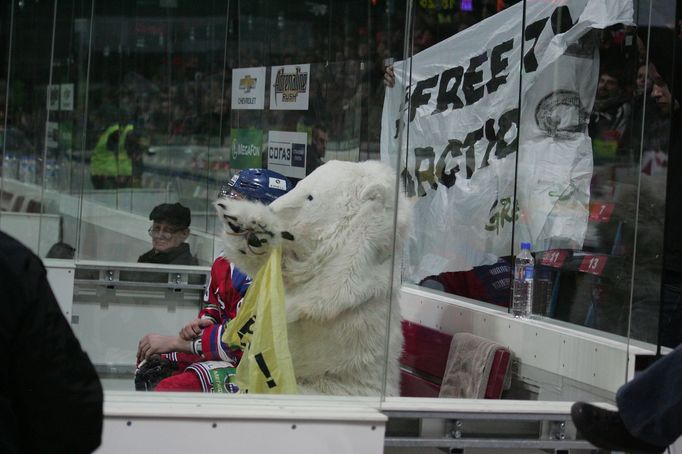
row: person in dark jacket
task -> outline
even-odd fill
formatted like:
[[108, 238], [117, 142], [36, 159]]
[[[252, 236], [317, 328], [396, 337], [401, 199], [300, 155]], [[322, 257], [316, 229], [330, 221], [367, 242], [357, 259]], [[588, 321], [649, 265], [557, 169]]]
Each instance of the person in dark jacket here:
[[4, 454], [35, 453], [63, 453], [76, 454], [92, 452], [101, 444], [103, 391], [98, 376], [88, 357], [81, 347], [57, 303], [46, 277], [46, 271], [39, 258], [14, 239], [0, 232], [0, 290], [2, 297], [0, 304], [0, 319], [2, 323], [0, 342], [5, 353], [0, 373], [0, 452]]
[[148, 231], [152, 239], [152, 249], [139, 257], [137, 262], [183, 265], [198, 265], [198, 260], [191, 254], [189, 245], [185, 242], [190, 232], [191, 215], [190, 210], [179, 203], [170, 204], [166, 203], [156, 206], [151, 212], [149, 218], [154, 223]]

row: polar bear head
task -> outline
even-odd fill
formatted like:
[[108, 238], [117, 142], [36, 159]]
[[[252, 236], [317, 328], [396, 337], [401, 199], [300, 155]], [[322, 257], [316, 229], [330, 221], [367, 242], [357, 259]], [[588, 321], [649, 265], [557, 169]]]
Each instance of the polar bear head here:
[[[286, 274], [298, 280], [302, 271], [318, 268], [321, 263], [335, 262], [338, 269], [328, 270], [334, 275], [335, 271], [353, 274], [353, 266], [360, 271], [368, 265], [384, 263], [392, 257], [396, 222], [396, 175], [390, 168], [376, 161], [357, 163], [331, 161], [317, 169], [297, 185], [290, 193], [274, 202], [271, 207], [293, 238], [284, 242], [283, 268]], [[404, 219], [398, 219], [398, 235], [402, 237], [406, 226]]]
[[395, 247], [405, 235], [408, 223], [408, 211], [402, 197], [398, 197], [396, 174], [391, 168], [377, 161], [367, 161], [358, 163], [331, 161], [319, 167], [289, 192], [268, 206], [241, 200], [218, 199], [215, 206], [225, 225], [225, 255], [244, 271], [253, 276], [264, 262], [269, 248], [281, 242], [283, 249], [282, 268], [285, 287], [290, 287], [315, 278], [318, 285], [325, 285], [328, 281], [362, 281], [373, 267], [390, 262]]

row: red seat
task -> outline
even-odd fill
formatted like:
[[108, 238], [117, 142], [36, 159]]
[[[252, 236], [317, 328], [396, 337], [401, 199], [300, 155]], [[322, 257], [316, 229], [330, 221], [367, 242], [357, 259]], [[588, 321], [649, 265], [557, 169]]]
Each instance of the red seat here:
[[[401, 397], [438, 397], [449, 353], [452, 336], [446, 333], [412, 322], [404, 320], [402, 324], [404, 339], [404, 348], [401, 360]], [[507, 349], [499, 348], [495, 353], [488, 382], [486, 387], [485, 398], [496, 399], [500, 398], [504, 389], [506, 373], [508, 373], [511, 354]]]
[[2, 209], [2, 211], [6, 211], [10, 208], [12, 199], [13, 199], [14, 195], [13, 193], [5, 191], [1, 192], [0, 193], [0, 209]]
[[26, 208], [26, 212], [31, 213], [40, 213], [41, 211], [41, 203], [33, 199], [30, 199], [28, 203]]
[[417, 376], [413, 372], [402, 369], [401, 372], [401, 380], [400, 384], [401, 390], [401, 396], [406, 397], [439, 397], [440, 385], [421, 377]]
[[16, 196], [14, 200], [13, 204], [11, 208], [11, 211], [16, 212], [21, 212], [24, 200], [24, 196]]
[[505, 349], [498, 349], [495, 353], [485, 394], [485, 398], [490, 399], [500, 399], [505, 386], [506, 376], [509, 370], [509, 366], [511, 359], [511, 353]]

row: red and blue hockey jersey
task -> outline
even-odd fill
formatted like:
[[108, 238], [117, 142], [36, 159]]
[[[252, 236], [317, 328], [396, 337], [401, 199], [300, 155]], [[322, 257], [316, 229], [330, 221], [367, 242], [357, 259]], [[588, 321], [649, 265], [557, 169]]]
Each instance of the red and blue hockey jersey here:
[[208, 284], [204, 293], [204, 306], [197, 317], [211, 320], [213, 324], [203, 329], [201, 334], [202, 352], [201, 356], [193, 354], [173, 352], [161, 355], [177, 363], [179, 371], [183, 371], [191, 364], [204, 361], [226, 361], [236, 366], [241, 357], [242, 351], [234, 351], [221, 341], [222, 335], [227, 323], [236, 316], [245, 294], [252, 281], [250, 277], [243, 273], [221, 255], [214, 262], [212, 266]]
[[215, 260], [211, 269], [210, 279], [204, 295], [204, 309], [200, 312], [199, 317], [212, 320], [214, 324], [203, 329], [201, 336], [202, 344], [202, 355], [205, 360], [219, 360], [237, 363], [241, 357], [242, 352], [232, 350], [222, 342], [222, 335], [227, 323], [235, 317], [241, 305], [244, 296], [252, 281], [250, 277], [244, 274], [225, 258], [221, 256]]

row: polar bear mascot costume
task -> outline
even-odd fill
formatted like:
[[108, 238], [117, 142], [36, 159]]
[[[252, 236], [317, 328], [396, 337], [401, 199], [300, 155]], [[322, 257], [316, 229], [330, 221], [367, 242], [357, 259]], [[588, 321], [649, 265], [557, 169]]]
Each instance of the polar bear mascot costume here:
[[254, 277], [268, 258], [270, 249], [278, 244], [282, 244], [282, 276], [284, 284], [289, 345], [299, 392], [307, 394], [351, 395], [399, 395], [399, 360], [402, 349], [401, 317], [397, 300], [398, 288], [390, 283], [395, 251], [400, 251], [409, 223], [409, 207], [401, 194], [396, 205], [396, 175], [391, 168], [377, 161], [369, 161], [358, 163], [331, 161], [316, 169], [291, 191], [268, 206], [254, 202], [224, 198], [217, 200], [214, 206], [223, 222], [225, 254], [243, 271]]

